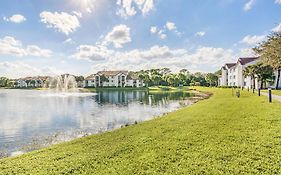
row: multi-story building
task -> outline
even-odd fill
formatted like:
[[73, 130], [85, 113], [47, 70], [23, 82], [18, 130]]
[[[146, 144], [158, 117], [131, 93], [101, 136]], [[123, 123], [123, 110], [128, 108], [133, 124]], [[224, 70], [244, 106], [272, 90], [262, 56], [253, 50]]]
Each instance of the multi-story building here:
[[137, 77], [133, 75], [129, 75], [129, 72], [127, 71], [100, 71], [95, 74], [93, 74], [86, 78], [84, 82], [84, 87], [143, 87], [143, 81]]
[[[221, 70], [222, 70], [222, 74], [220, 78], [219, 79], [219, 85], [222, 86], [236, 86], [248, 88], [252, 88], [254, 85], [254, 83], [256, 87], [254, 88], [258, 88], [258, 83], [256, 79], [253, 81], [251, 77], [247, 76], [246, 78], [243, 74], [243, 70], [248, 66], [256, 64], [259, 58], [257, 57], [248, 57], [244, 58], [239, 58], [236, 63], [229, 63], [224, 65]], [[254, 82], [255, 80], [255, 84]]]

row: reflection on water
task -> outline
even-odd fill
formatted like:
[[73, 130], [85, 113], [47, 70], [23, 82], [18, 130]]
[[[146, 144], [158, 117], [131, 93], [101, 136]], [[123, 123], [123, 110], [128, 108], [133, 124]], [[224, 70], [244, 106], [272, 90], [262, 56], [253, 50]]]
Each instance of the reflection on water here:
[[146, 91], [98, 91], [97, 93], [73, 94], [56, 94], [46, 91], [20, 90], [0, 90], [0, 150], [4, 150], [10, 153], [18, 151], [24, 151], [38, 148], [42, 146], [51, 144], [80, 137], [86, 134], [92, 134], [114, 129], [131, 123], [144, 121], [179, 108], [182, 104], [189, 105], [190, 101], [186, 100], [190, 97], [190, 94], [185, 92], [165, 93], [159, 93], [151, 94]]

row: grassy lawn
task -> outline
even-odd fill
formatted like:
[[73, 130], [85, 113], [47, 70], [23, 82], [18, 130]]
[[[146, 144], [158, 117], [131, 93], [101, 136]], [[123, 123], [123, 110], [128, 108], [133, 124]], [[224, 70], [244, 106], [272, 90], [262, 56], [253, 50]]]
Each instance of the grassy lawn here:
[[164, 86], [153, 86], [148, 88], [150, 92], [151, 91], [170, 91], [168, 92], [175, 91], [185, 91], [189, 90], [189, 87], [186, 86], [182, 87], [178, 87]]
[[[272, 90], [272, 94], [281, 96], [281, 90]], [[262, 90], [262, 92], [264, 92], [268, 93], [268, 90]]]
[[112, 174], [279, 174], [281, 170], [281, 103], [275, 101], [270, 105], [264, 96], [260, 97], [244, 90], [239, 99], [231, 96], [231, 89], [199, 88], [199, 90], [213, 92], [213, 96], [207, 100], [201, 101], [191, 107], [187, 107], [160, 118], [106, 133], [91, 136], [54, 146], [17, 157], [0, 160], [0, 174]]

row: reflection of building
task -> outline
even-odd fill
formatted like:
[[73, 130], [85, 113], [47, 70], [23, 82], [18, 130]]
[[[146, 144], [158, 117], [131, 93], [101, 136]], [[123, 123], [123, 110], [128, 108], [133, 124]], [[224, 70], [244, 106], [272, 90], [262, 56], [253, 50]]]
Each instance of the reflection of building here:
[[143, 87], [143, 81], [136, 76], [134, 75], [130, 75], [128, 71], [99, 71], [98, 73], [91, 75], [85, 79], [84, 86], [87, 87]]
[[96, 100], [99, 104], [114, 104], [127, 105], [129, 102], [134, 101], [140, 100], [141, 102], [146, 96], [147, 98], [147, 92], [143, 91], [129, 91], [131, 92], [125, 91], [98, 91], [97, 95], [95, 96]]
[[[248, 76], [249, 77], [244, 77], [243, 72], [244, 69], [249, 66], [257, 63], [258, 57], [250, 57], [246, 58], [239, 58], [237, 62], [236, 63], [232, 63], [226, 64], [222, 67], [222, 74], [220, 78], [219, 79], [219, 85], [222, 86], [236, 86], [250, 88], [253, 86], [253, 80]], [[256, 81], [256, 86], [258, 86], [258, 84]]]

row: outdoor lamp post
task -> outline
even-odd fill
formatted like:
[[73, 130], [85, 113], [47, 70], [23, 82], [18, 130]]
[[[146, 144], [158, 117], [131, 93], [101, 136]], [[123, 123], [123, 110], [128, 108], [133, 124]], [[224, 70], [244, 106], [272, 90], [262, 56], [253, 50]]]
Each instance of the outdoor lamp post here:
[[270, 103], [272, 103], [272, 89], [270, 88], [268, 88], [269, 102]]

